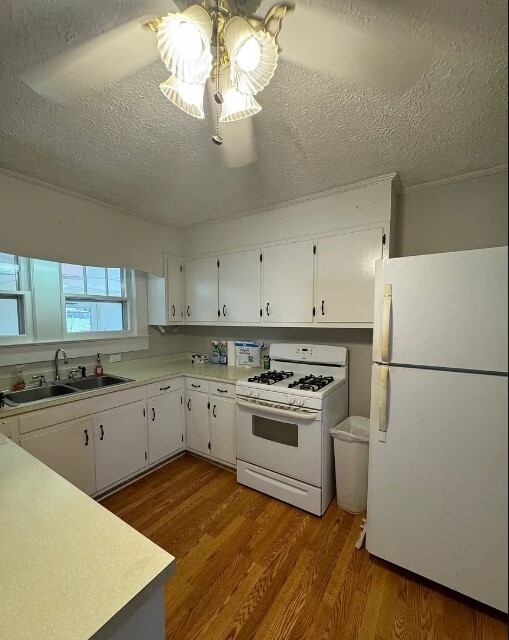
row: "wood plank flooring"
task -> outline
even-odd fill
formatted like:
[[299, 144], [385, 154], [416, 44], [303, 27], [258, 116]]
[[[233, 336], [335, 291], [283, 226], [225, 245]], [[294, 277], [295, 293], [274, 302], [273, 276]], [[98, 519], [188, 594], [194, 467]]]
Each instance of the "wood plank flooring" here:
[[104, 500], [103, 505], [177, 558], [177, 573], [166, 584], [167, 640], [495, 640], [507, 638], [507, 618], [371, 557], [366, 551], [353, 549], [362, 517], [342, 512], [334, 502], [322, 518], [317, 518], [237, 484], [235, 475], [205, 462], [186, 455]]

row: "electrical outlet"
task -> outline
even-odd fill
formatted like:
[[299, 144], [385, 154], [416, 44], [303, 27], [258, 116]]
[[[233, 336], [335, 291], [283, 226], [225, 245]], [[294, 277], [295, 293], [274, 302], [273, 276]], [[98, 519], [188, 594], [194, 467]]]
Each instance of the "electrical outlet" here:
[[121, 354], [110, 354], [110, 363], [120, 362], [122, 359], [122, 358]]

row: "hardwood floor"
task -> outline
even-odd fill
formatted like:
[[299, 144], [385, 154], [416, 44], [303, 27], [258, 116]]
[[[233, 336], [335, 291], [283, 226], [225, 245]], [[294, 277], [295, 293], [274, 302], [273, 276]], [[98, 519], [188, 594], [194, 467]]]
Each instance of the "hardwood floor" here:
[[105, 499], [103, 505], [177, 558], [177, 573], [166, 585], [167, 640], [394, 640], [398, 639], [490, 640], [507, 639], [507, 625], [504, 617], [370, 557], [366, 550], [354, 550], [361, 518], [341, 511], [334, 502], [320, 519], [237, 484], [234, 474], [187, 455]]

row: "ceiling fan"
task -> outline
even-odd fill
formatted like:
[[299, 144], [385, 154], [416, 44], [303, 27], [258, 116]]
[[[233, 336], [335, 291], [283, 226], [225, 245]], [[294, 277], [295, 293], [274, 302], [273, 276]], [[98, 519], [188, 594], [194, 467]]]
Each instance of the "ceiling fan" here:
[[245, 166], [256, 159], [252, 116], [262, 109], [255, 96], [267, 86], [273, 77], [280, 57], [304, 66], [313, 72], [342, 79], [347, 78], [372, 86], [379, 86], [396, 93], [406, 90], [418, 81], [430, 63], [432, 52], [429, 45], [381, 23], [363, 25], [311, 7], [275, 4], [262, 19], [254, 15], [260, 0], [206, 0], [179, 11], [174, 2], [168, 0], [169, 13], [164, 17], [146, 16], [126, 23], [26, 70], [20, 75], [25, 83], [42, 96], [60, 102], [101, 89], [161, 58], [171, 75], [160, 84], [161, 91], [170, 101], [190, 115], [199, 118], [204, 118], [203, 100], [206, 86], [217, 116], [212, 140], [221, 147], [224, 163], [229, 167]]

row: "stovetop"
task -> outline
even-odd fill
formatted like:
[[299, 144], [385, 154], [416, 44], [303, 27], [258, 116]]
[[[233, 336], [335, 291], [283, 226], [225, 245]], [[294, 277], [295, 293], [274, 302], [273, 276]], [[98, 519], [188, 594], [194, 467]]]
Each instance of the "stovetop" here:
[[345, 369], [338, 368], [332, 376], [329, 368], [326, 373], [322, 372], [299, 371], [295, 372], [290, 370], [273, 370], [239, 380], [237, 384], [237, 395], [253, 395], [250, 390], [257, 390], [256, 397], [264, 398], [268, 391], [303, 396], [322, 398], [346, 381], [346, 373]]

